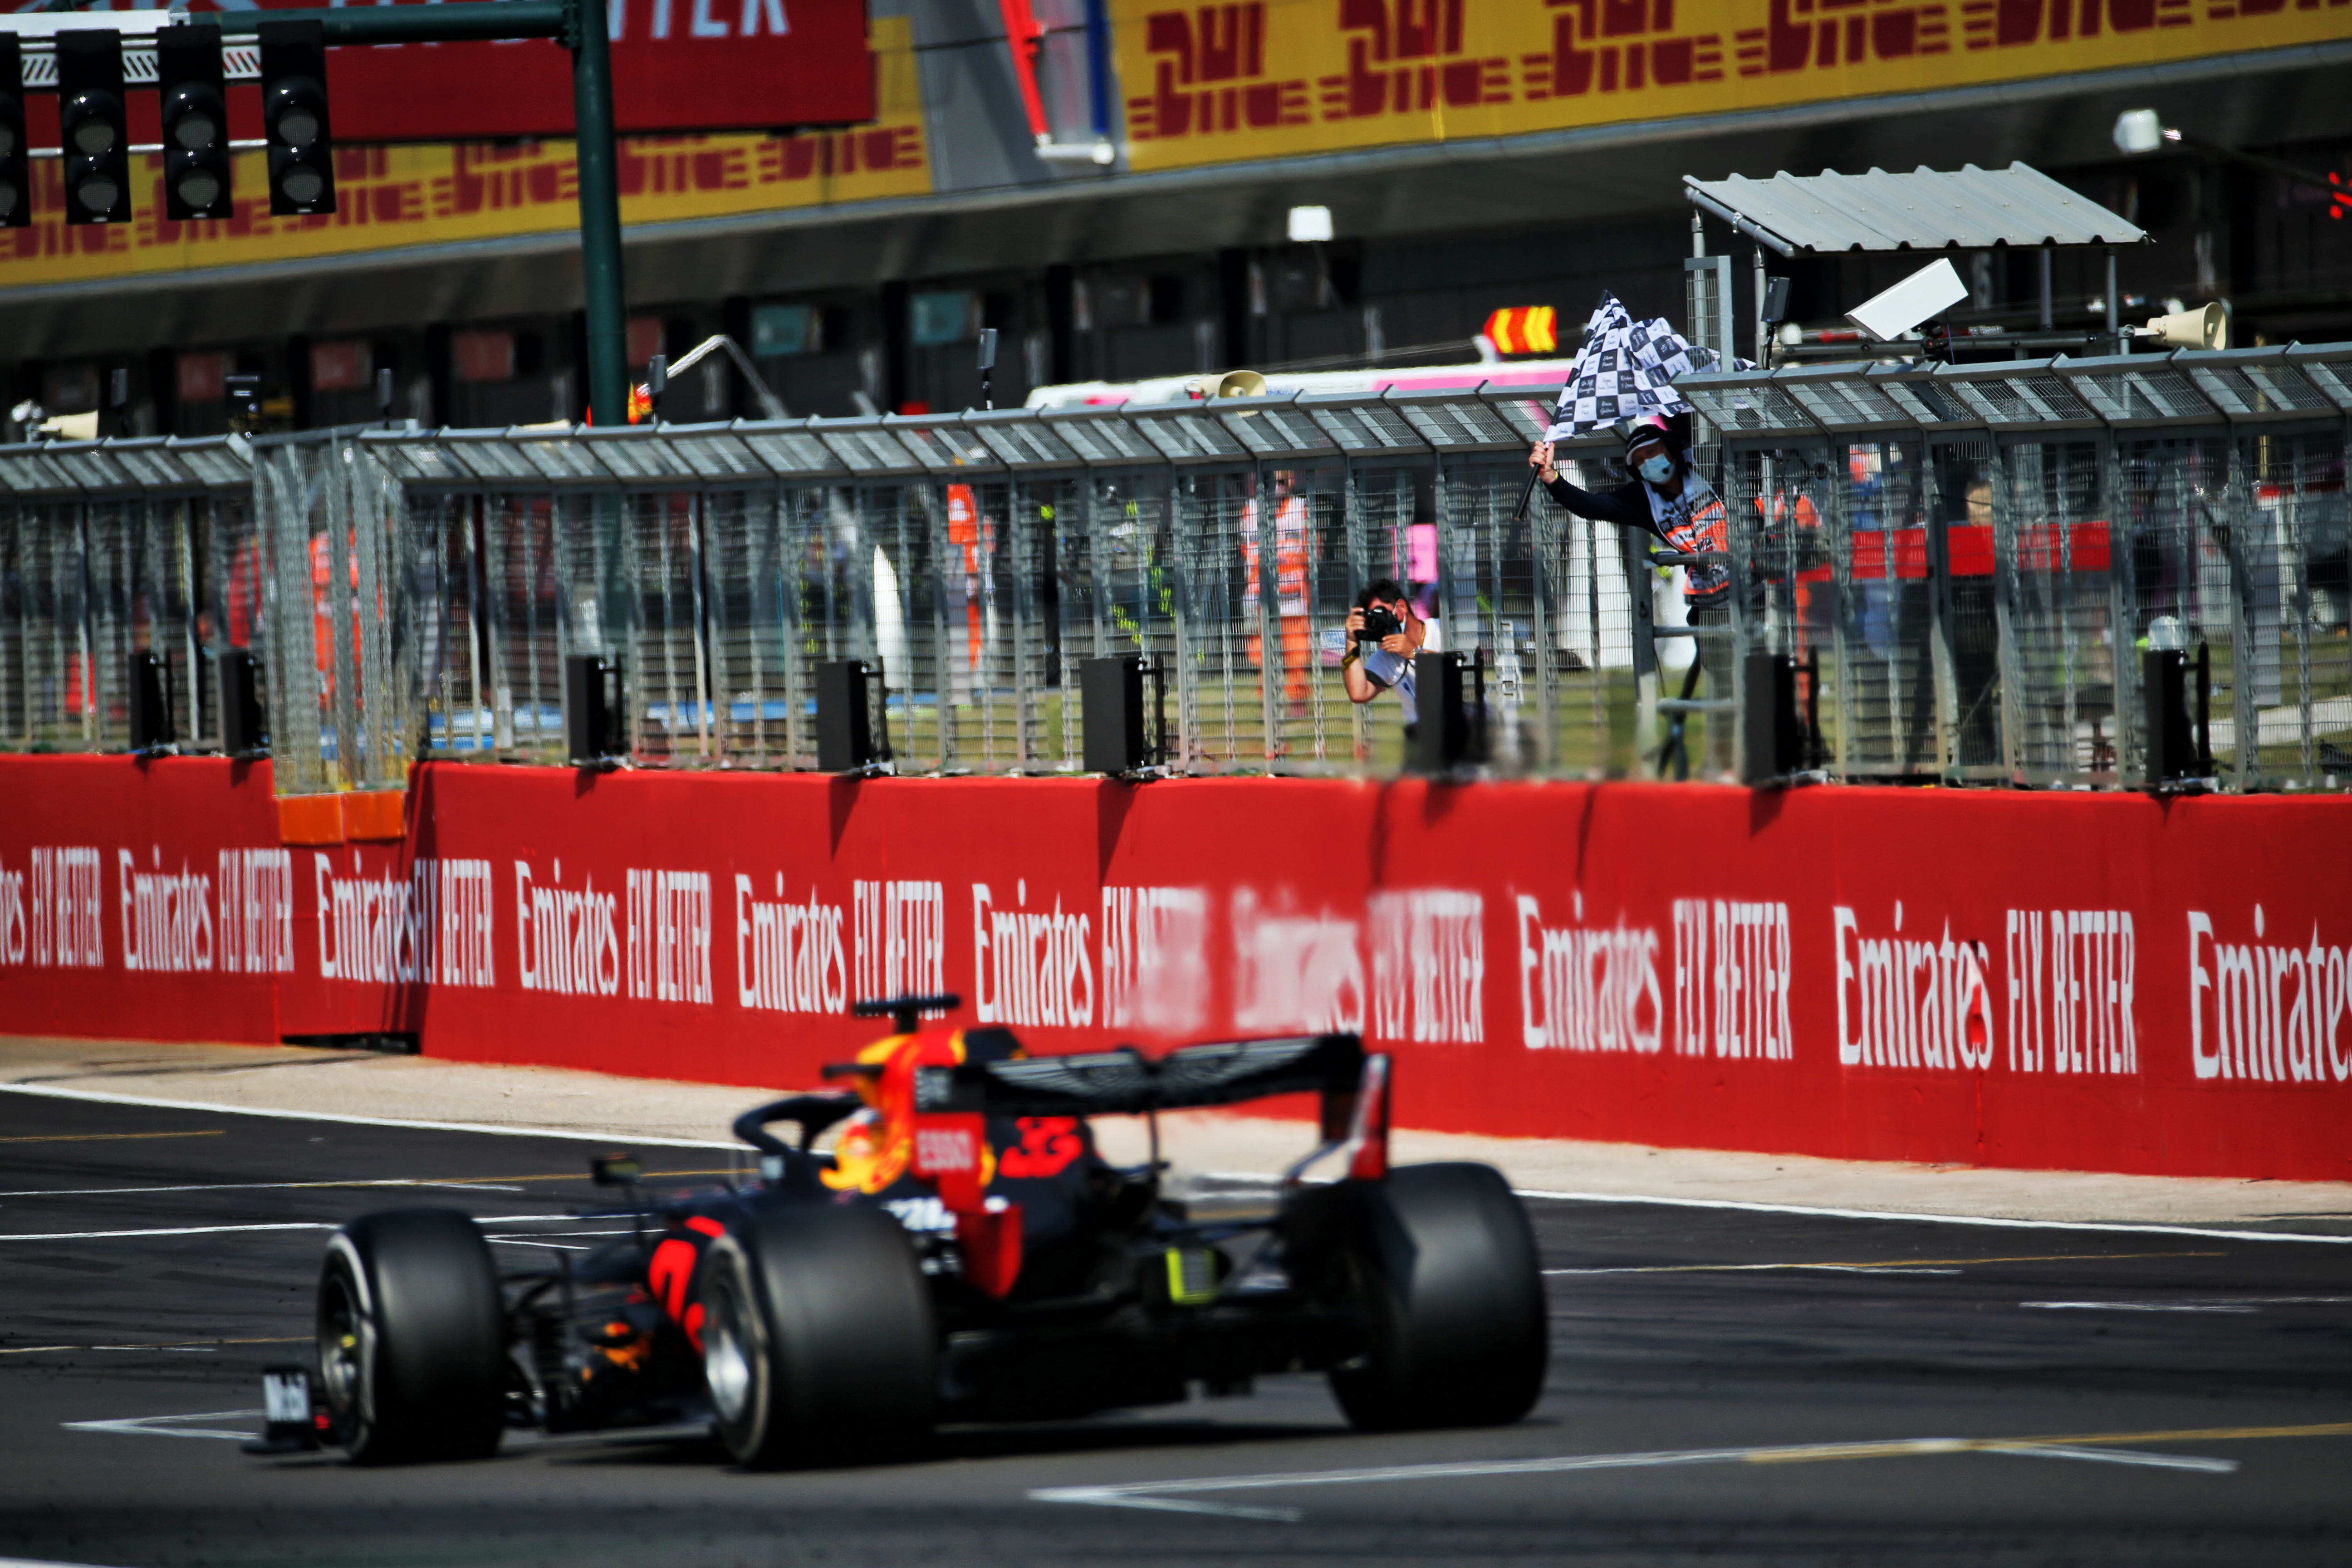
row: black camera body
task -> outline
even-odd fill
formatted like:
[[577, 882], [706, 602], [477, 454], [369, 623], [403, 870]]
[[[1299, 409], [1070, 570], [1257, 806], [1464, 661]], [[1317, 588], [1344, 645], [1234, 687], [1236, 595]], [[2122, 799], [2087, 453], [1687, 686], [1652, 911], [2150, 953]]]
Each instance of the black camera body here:
[[1402, 633], [1404, 629], [1402, 621], [1387, 607], [1375, 604], [1363, 610], [1363, 626], [1356, 635], [1358, 645], [1377, 647], [1385, 637]]

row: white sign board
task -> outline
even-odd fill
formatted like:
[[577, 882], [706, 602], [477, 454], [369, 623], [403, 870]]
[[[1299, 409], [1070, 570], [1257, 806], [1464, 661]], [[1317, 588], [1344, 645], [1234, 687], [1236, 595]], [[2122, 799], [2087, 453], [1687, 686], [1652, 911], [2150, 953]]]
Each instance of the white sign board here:
[[1965, 298], [1969, 292], [1948, 258], [1941, 258], [1847, 312], [1847, 319], [1882, 342], [1892, 342]]

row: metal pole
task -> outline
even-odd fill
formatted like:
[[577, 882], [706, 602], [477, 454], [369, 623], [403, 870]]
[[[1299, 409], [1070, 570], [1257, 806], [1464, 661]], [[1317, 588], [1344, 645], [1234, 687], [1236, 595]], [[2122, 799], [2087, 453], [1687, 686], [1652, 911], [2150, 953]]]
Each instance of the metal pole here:
[[572, 50], [577, 170], [586, 335], [588, 401], [593, 422], [608, 426], [625, 426], [628, 404], [625, 312], [613, 92], [605, 0], [567, 0], [568, 44]]
[[371, 45], [552, 37], [572, 51], [575, 127], [588, 350], [589, 408], [607, 425], [625, 424], [628, 395], [614, 106], [605, 0], [461, 0], [430, 6], [362, 6], [309, 11], [227, 11], [218, 14], [219, 26], [229, 35], [256, 34], [263, 22], [317, 21], [329, 45]]
[[[1767, 322], [1764, 316], [1767, 279], [1763, 246], [1758, 242], [1752, 247], [1755, 362], [1760, 367], [1768, 363]], [[1732, 368], [1727, 363], [1723, 368]]]
[[2116, 250], [2110, 246], [2105, 252], [2105, 268], [2106, 272], [2105, 298], [2106, 332], [2112, 342], [2112, 352], [2121, 353], [2128, 352], [2128, 342], [2120, 334], [2121, 302], [2119, 295], [2119, 275]]
[[205, 21], [230, 36], [256, 35], [264, 23], [319, 22], [328, 45], [384, 45], [404, 43], [484, 41], [562, 36], [566, 13], [577, 0], [461, 0], [426, 9], [383, 6], [296, 10], [238, 9], [206, 15]]
[[2046, 244], [2040, 250], [2039, 326], [2045, 332], [2053, 328], [2053, 248]]

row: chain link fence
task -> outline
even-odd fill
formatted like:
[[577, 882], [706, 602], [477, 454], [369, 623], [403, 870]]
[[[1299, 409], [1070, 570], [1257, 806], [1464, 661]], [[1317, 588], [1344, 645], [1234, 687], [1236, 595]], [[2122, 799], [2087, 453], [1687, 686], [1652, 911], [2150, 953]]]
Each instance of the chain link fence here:
[[[1476, 660], [1489, 772], [1501, 776], [1738, 776], [1747, 653], [1795, 659], [1810, 767], [1839, 779], [2130, 788], [2146, 776], [2141, 648], [2200, 649], [2210, 684], [2209, 742], [2223, 788], [2336, 788], [2352, 771], [2352, 658], [2344, 476], [2352, 347], [1948, 367], [1830, 367], [1684, 378], [1730, 521], [1731, 614], [1725, 632], [1685, 626], [1682, 574], [1648, 540], [1521, 496], [1543, 404], [1507, 394], [1438, 393], [616, 430], [341, 431], [261, 439], [123, 441], [0, 448], [0, 745], [21, 752], [128, 750], [134, 663], [155, 655], [180, 750], [219, 745], [219, 658], [240, 648], [259, 659], [281, 792], [396, 787], [422, 758], [562, 763], [565, 659], [593, 653], [618, 664], [627, 756], [640, 768], [814, 768], [817, 666], [853, 658], [880, 671], [887, 740], [900, 772], [1055, 773], [1080, 768], [1084, 659], [1139, 653], [1164, 689], [1171, 766], [1184, 772], [1390, 774], [1406, 764], [1407, 724], [1392, 694], [1353, 703], [1341, 677], [1348, 612], [1375, 582], [1397, 582], [1429, 625], [1429, 647]], [[1586, 489], [1626, 480], [1606, 436], [1562, 452]]]
[[2352, 349], [2340, 345], [1921, 369], [1831, 367], [1685, 378], [1679, 386], [1723, 436], [1748, 647], [1793, 657], [1808, 673], [1827, 769], [1843, 779], [2129, 788], [2147, 780], [2145, 650], [2180, 647], [2207, 671], [2213, 782], [2235, 789], [2339, 789], [2352, 775], [2352, 594], [2347, 584], [2345, 456], [2352, 402]]

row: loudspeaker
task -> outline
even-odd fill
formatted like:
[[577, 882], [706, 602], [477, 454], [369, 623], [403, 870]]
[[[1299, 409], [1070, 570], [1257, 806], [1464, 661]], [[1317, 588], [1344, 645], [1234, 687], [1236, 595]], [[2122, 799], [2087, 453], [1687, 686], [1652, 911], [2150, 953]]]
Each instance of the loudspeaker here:
[[2189, 660], [2184, 649], [2148, 649], [2143, 652], [2143, 687], [2147, 785], [2156, 787], [2176, 779], [2197, 776], [2199, 759], [2189, 710]]
[[[1465, 700], [1464, 676], [1470, 664], [1459, 653], [1425, 651], [1414, 656], [1414, 677], [1417, 725], [1412, 746], [1412, 765], [1416, 772], [1432, 774], [1446, 773], [1463, 763], [1482, 761], [1473, 714]], [[1475, 684], [1483, 686], [1476, 678], [1483, 670], [1472, 670]]]
[[618, 659], [606, 654], [576, 653], [566, 655], [564, 675], [564, 729], [567, 758], [574, 766], [593, 766], [625, 752], [625, 740], [621, 723], [620, 668]]
[[2138, 335], [2156, 338], [2167, 347], [2213, 350], [2228, 348], [2228, 316], [2219, 302], [2149, 319]]
[[221, 742], [224, 752], [234, 759], [250, 759], [266, 753], [268, 745], [265, 717], [258, 692], [257, 660], [248, 648], [229, 648], [217, 657]]
[[882, 754], [873, 739], [867, 689], [870, 669], [863, 660], [823, 661], [816, 666], [818, 763], [821, 772], [844, 773], [860, 770], [879, 760]]
[[170, 692], [170, 669], [164, 658], [152, 652], [142, 651], [131, 655], [129, 722], [131, 751], [143, 753], [170, 746], [175, 740]]
[[1767, 652], [1751, 652], [1745, 656], [1742, 714], [1743, 783], [1759, 785], [1793, 775], [1802, 767], [1802, 733], [1796, 705], [1796, 666], [1793, 658]]
[[1123, 775], [1146, 766], [1151, 759], [1144, 723], [1142, 659], [1137, 655], [1120, 655], [1081, 661], [1084, 771]]

